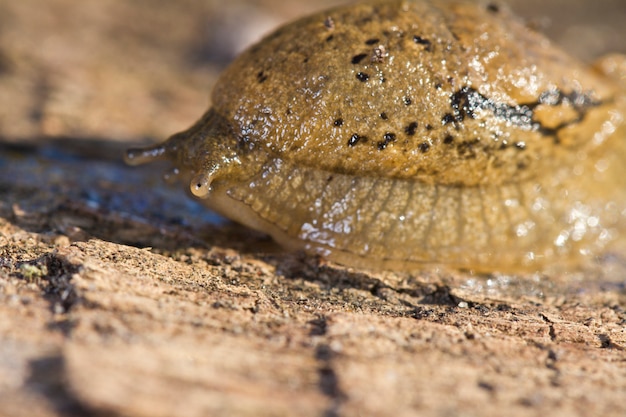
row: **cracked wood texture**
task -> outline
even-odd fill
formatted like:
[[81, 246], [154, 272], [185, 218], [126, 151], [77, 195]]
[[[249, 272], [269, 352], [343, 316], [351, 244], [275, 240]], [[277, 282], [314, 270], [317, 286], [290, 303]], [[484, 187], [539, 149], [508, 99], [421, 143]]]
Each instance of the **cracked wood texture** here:
[[[297, 254], [287, 254], [262, 235], [216, 218], [182, 193], [180, 186], [168, 187], [161, 182], [162, 166], [131, 169], [120, 163], [124, 147], [150, 137], [155, 142], [193, 122], [206, 107], [206, 98], [216, 75], [239, 49], [278, 23], [336, 2], [237, 1], [225, 6], [196, 0], [116, 2], [53, 0], [0, 2], [0, 352], [0, 415], [7, 416], [293, 416], [452, 416], [626, 416], [626, 268], [624, 258], [606, 259], [600, 269], [556, 276], [477, 275], [435, 267], [418, 274], [373, 273], [348, 269]], [[626, 52], [625, 8], [620, 0], [607, 0], [590, 6], [586, 1], [519, 1], [511, 5], [572, 52], [589, 61], [607, 51]]]

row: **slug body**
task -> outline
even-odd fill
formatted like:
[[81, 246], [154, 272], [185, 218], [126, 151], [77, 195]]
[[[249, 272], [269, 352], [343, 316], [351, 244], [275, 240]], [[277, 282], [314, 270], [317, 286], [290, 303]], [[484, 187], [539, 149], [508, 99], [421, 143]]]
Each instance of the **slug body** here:
[[434, 263], [478, 270], [508, 270], [535, 268], [554, 263], [577, 263], [623, 247], [626, 218], [626, 135], [624, 129], [624, 61], [618, 55], [602, 62], [602, 70], [587, 68], [518, 21], [506, 8], [460, 1], [379, 0], [333, 9], [282, 27], [239, 56], [223, 74], [214, 88], [211, 107], [193, 127], [152, 148], [128, 151], [127, 160], [134, 164], [165, 158], [170, 160], [190, 182], [191, 192], [220, 214], [267, 233], [288, 248], [305, 250], [348, 265], [403, 269]]

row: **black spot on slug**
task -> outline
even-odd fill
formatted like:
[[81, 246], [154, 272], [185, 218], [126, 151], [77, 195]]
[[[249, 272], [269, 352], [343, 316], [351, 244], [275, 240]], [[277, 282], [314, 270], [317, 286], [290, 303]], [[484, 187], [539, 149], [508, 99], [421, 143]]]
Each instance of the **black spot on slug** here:
[[367, 45], [372, 45], [377, 44], [380, 40], [377, 38], [371, 38], [365, 41], [366, 46]]
[[356, 133], [352, 135], [348, 141], [348, 146], [354, 146], [360, 141], [366, 141], [367, 139], [366, 137], [358, 135]]
[[356, 75], [356, 77], [359, 81], [364, 82], [368, 81], [369, 80], [369, 76], [367, 73], [359, 72]]
[[[455, 121], [460, 123], [467, 118], [475, 119], [479, 110], [491, 112], [494, 117], [505, 120], [512, 125], [524, 130], [535, 130], [546, 136], [553, 136], [558, 143], [557, 135], [559, 130], [582, 119], [589, 108], [601, 104], [590, 95], [574, 92], [570, 94], [565, 94], [558, 90], [551, 90], [541, 94], [538, 101], [530, 103], [521, 103], [516, 105], [500, 102], [483, 95], [473, 88], [468, 86], [464, 86], [450, 96], [450, 103], [453, 113], [446, 114], [442, 120], [444, 125]], [[540, 105], [558, 106], [565, 102], [569, 103], [578, 114], [578, 118], [555, 127], [547, 128], [534, 119], [536, 107]]]
[[412, 104], [412, 99], [410, 97], [406, 97], [406, 95], [403, 99], [403, 103], [407, 106]]
[[338, 118], [333, 122], [334, 126], [335, 126], [339, 127], [343, 125], [344, 121], [342, 118]]
[[268, 76], [263, 72], [265, 71], [260, 71], [257, 75], [257, 79], [259, 83], [262, 83], [267, 80]]
[[381, 114], [379, 115], [382, 120], [388, 120], [388, 116], [385, 112], [381, 112], [383, 113], [379, 113]]
[[326, 42], [329, 42], [333, 40], [334, 39], [334, 35], [330, 35], [326, 38]]
[[453, 143], [454, 139], [455, 138], [451, 135], [449, 134], [445, 136], [443, 140], [443, 143], [449, 145]]
[[426, 124], [425, 127], [426, 130], [429, 131], [433, 130], [433, 126], [430, 124]]
[[410, 124], [406, 126], [404, 130], [407, 135], [411, 136], [415, 135], [418, 125], [418, 123], [416, 122], [411, 122]]
[[424, 141], [418, 145], [418, 149], [423, 153], [427, 153], [431, 146], [429, 142]]
[[528, 130], [532, 129], [534, 124], [533, 119], [533, 109], [537, 104], [525, 105], [525, 104], [514, 106], [504, 103], [497, 102], [483, 95], [472, 87], [464, 86], [450, 96], [450, 103], [454, 113], [453, 120], [460, 122], [467, 118], [476, 119], [476, 110], [487, 110], [492, 112], [496, 117], [504, 119], [516, 126], [524, 128]]
[[359, 54], [352, 57], [351, 63], [354, 64], [359, 64], [363, 59], [367, 57], [367, 54], [363, 53], [361, 54]]
[[432, 51], [432, 44], [430, 40], [420, 37], [422, 36], [414, 35], [413, 40], [416, 44], [423, 45], [425, 50], [429, 52]]
[[442, 118], [442, 123], [443, 125], [447, 125], [452, 123], [455, 121], [455, 117], [450, 113], [446, 113]]
[[379, 141], [377, 144], [378, 149], [380, 150], [384, 150], [388, 145], [390, 143], [396, 140], [396, 136], [394, 133], [388, 132], [383, 135], [383, 141]]
[[500, 10], [500, 6], [494, 3], [489, 3], [487, 6], [487, 10], [492, 13], [498, 13]]
[[451, 107], [455, 110], [455, 119], [458, 121], [463, 121], [466, 117], [475, 118], [475, 111], [481, 108], [485, 97], [481, 95], [474, 89], [470, 87], [464, 86], [450, 96]]

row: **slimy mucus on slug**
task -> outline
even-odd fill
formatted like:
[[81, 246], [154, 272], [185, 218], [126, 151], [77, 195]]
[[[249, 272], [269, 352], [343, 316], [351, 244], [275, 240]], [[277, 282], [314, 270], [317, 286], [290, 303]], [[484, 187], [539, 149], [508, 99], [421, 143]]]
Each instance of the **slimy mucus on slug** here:
[[624, 57], [614, 56], [594, 68], [585, 67], [520, 22], [505, 8], [454, 0], [432, 2], [425, 0], [375, 0], [329, 10], [281, 27], [238, 57], [219, 79], [212, 94], [212, 106], [193, 127], [152, 148], [128, 151], [127, 159], [132, 165], [164, 158], [170, 160], [190, 182], [191, 192], [220, 214], [267, 233], [290, 249], [303, 249], [347, 265], [409, 270], [432, 263], [479, 270], [537, 269], [549, 264], [577, 264], [626, 245], [626, 173]]

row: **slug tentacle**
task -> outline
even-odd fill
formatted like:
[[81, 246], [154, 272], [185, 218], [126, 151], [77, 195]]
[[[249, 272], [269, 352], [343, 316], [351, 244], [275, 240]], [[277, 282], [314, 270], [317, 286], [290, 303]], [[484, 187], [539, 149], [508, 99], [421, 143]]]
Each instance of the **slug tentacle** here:
[[124, 156], [125, 162], [129, 165], [135, 166], [140, 165], [151, 162], [161, 159], [165, 159], [166, 150], [166, 146], [162, 144], [155, 145], [143, 148], [132, 148], [127, 150]]
[[190, 186], [190, 190], [193, 195], [199, 198], [203, 199], [208, 197], [212, 190], [212, 184], [216, 178], [219, 171], [220, 167], [216, 165], [203, 171], [196, 175], [191, 179]]

